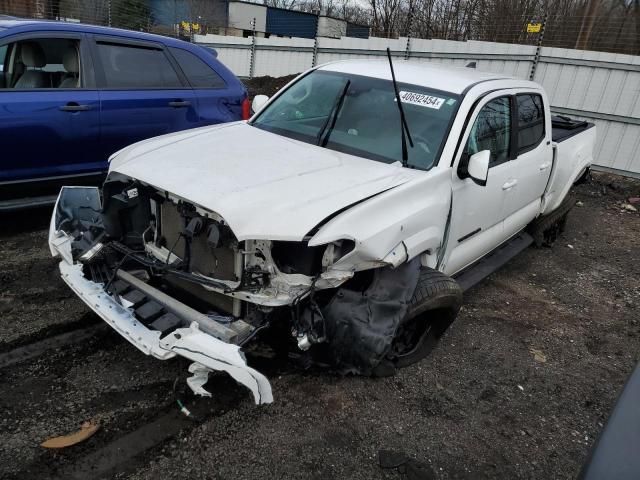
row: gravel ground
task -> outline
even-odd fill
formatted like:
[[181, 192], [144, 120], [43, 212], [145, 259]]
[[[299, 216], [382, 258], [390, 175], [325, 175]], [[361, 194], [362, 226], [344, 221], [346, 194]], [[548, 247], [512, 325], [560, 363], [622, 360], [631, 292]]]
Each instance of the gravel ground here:
[[[101, 475], [140, 479], [173, 478], [255, 478], [390, 479], [402, 477], [395, 471], [381, 470], [376, 459], [380, 449], [396, 450], [417, 459], [429, 468], [427, 478], [573, 478], [578, 473], [620, 390], [640, 356], [640, 247], [640, 213], [623, 209], [627, 198], [640, 195], [640, 182], [599, 174], [594, 181], [577, 187], [575, 194], [580, 203], [570, 214], [566, 232], [551, 249], [528, 249], [466, 295], [464, 308], [431, 357], [388, 378], [341, 377], [324, 371], [305, 371], [267, 359], [253, 359], [253, 364], [272, 379], [275, 403], [257, 408], [247, 392], [223, 375], [214, 375], [207, 386], [214, 394], [213, 399], [189, 400], [201, 421], [186, 421], [177, 411], [172, 391], [174, 379], [185, 374], [187, 363], [180, 360], [161, 362], [145, 356], [107, 328], [91, 339], [0, 370], [0, 443], [0, 478], [93, 478]], [[4, 327], [0, 333], [0, 353], [64, 331], [99, 322], [56, 276], [56, 262], [49, 257], [46, 241], [49, 211], [0, 217], [0, 311]], [[102, 424], [97, 434], [82, 444], [55, 453], [38, 446], [45, 438], [73, 431], [91, 417]]]

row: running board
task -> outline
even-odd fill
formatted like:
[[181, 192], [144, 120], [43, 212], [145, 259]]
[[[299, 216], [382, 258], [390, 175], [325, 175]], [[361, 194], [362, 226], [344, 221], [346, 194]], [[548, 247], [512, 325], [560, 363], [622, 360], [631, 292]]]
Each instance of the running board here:
[[521, 252], [533, 243], [533, 239], [527, 232], [522, 232], [509, 240], [454, 278], [458, 283], [464, 292], [468, 290], [496, 271]]

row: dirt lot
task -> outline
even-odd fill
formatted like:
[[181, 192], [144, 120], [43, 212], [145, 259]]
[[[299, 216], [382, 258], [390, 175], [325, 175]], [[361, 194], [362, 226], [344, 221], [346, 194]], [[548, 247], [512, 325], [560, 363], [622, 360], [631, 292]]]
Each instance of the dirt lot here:
[[[85, 478], [110, 477], [144, 479], [167, 478], [250, 478], [385, 479], [402, 478], [398, 472], [381, 470], [376, 459], [381, 448], [405, 452], [428, 466], [428, 478], [572, 478], [576, 475], [626, 379], [640, 356], [640, 213], [622, 209], [626, 198], [640, 195], [640, 182], [602, 175], [575, 190], [580, 204], [571, 212], [566, 232], [552, 249], [530, 249], [467, 294], [464, 309], [432, 357], [387, 379], [341, 377], [327, 371], [305, 370], [271, 360], [253, 359], [253, 364], [272, 378], [275, 403], [256, 408], [248, 392], [222, 374], [213, 376], [208, 386], [214, 398], [189, 401], [199, 421], [188, 420], [179, 413], [172, 390], [174, 379], [185, 376], [186, 361], [161, 362], [145, 356], [107, 328], [98, 327], [83, 340], [46, 350], [38, 342], [52, 335], [101, 324], [61, 282], [46, 246], [48, 210], [0, 217], [0, 314], [3, 326], [0, 336], [0, 365], [7, 362], [7, 352], [33, 356], [0, 369], [0, 470], [2, 478]], [[73, 431], [87, 419], [98, 419], [102, 428], [86, 442], [56, 453], [38, 446], [45, 438]]]
[[274, 95], [276, 92], [290, 81], [298, 75], [288, 75], [290, 76], [278, 77], [273, 77], [267, 76], [259, 77], [255, 77], [251, 79], [247, 79], [243, 82], [248, 90], [249, 98], [252, 99], [255, 95], [260, 94], [266, 95], [270, 97]]

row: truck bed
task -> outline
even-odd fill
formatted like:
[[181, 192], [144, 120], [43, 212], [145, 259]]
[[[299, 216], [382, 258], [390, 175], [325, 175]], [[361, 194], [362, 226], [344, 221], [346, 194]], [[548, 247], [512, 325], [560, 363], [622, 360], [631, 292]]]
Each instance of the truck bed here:
[[593, 161], [593, 154], [596, 137], [596, 129], [594, 125], [587, 122], [569, 119], [565, 117], [554, 116], [552, 120], [552, 135], [554, 148], [553, 165], [545, 196], [543, 214], [548, 214], [560, 206], [574, 182], [579, 179]]
[[552, 117], [552, 140], [557, 143], [562, 142], [586, 130], [595, 126], [594, 124], [581, 120], [576, 120], [564, 116], [556, 115]]

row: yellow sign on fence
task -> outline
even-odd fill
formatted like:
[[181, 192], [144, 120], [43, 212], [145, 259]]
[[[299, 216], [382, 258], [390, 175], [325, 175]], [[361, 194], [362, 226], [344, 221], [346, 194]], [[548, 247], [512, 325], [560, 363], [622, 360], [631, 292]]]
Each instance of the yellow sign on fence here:
[[188, 32], [199, 33], [201, 28], [199, 24], [197, 23], [192, 23], [185, 21], [181, 21], [180, 25], [183, 31]]
[[527, 28], [527, 33], [539, 33], [541, 30], [542, 24], [540, 23], [528, 23]]

